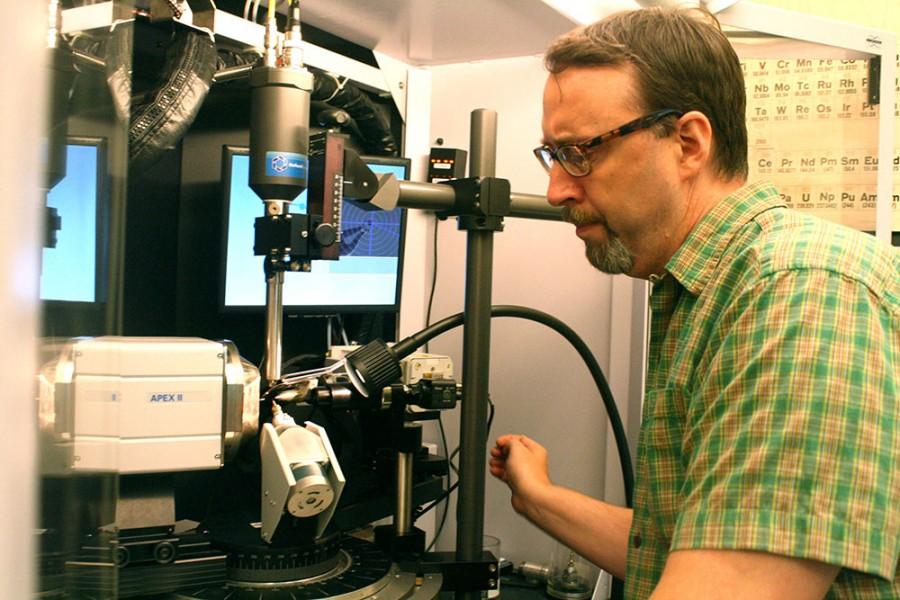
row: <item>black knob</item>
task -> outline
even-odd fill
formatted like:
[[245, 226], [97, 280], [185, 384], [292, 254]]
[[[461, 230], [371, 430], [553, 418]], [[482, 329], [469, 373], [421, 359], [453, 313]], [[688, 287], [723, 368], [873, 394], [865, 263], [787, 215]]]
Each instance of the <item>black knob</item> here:
[[314, 237], [318, 244], [323, 247], [328, 247], [335, 243], [337, 236], [337, 231], [333, 224], [327, 223], [322, 223], [315, 228]]
[[391, 383], [399, 380], [402, 374], [399, 362], [394, 354], [381, 339], [376, 339], [346, 356], [347, 368], [351, 381], [360, 393], [366, 397], [379, 397], [383, 388]]

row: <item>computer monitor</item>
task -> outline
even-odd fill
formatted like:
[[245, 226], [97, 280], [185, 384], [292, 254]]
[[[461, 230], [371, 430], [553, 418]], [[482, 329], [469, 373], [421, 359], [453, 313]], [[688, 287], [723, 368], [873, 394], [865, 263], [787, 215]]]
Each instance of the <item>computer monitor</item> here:
[[[285, 313], [310, 314], [331, 314], [349, 312], [396, 312], [399, 306], [405, 214], [402, 208], [387, 212], [364, 210], [345, 200], [342, 209], [342, 238], [339, 260], [312, 260], [310, 272], [287, 272], [284, 278], [283, 305]], [[223, 310], [230, 311], [252, 310], [265, 306], [266, 287], [263, 269], [263, 258], [253, 254], [255, 218], [263, 216], [263, 202], [249, 186], [249, 153], [246, 147], [223, 146], [223, 171], [225, 240], [222, 281], [220, 297]], [[409, 179], [410, 159], [363, 156], [364, 160], [375, 174], [392, 173], [399, 179]], [[306, 213], [306, 191], [290, 203], [289, 211], [300, 214]]]
[[105, 233], [103, 222], [105, 211], [104, 199], [107, 187], [106, 156], [105, 139], [71, 137], [67, 139], [66, 158], [66, 174], [49, 192], [46, 204], [56, 209], [61, 220], [55, 248], [43, 248], [40, 283], [40, 299], [48, 301], [91, 303], [101, 301], [103, 278], [99, 275], [102, 270]]

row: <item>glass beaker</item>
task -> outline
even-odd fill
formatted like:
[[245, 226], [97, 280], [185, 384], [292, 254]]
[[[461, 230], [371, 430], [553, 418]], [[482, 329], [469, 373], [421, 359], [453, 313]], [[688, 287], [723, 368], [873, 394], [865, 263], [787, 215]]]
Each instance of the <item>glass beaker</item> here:
[[563, 600], [587, 600], [591, 598], [593, 593], [599, 571], [597, 567], [561, 543], [556, 544], [551, 559], [550, 571], [547, 581], [547, 592], [551, 597]]

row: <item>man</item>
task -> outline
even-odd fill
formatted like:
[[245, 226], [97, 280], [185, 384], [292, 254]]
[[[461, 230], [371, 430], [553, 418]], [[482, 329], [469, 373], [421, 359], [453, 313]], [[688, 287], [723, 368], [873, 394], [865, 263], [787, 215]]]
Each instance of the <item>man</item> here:
[[900, 406], [900, 253], [872, 237], [786, 210], [769, 184], [747, 185], [745, 91], [738, 59], [711, 14], [695, 10], [648, 9], [615, 15], [560, 38], [544, 58], [549, 74], [543, 97], [543, 145], [534, 151], [550, 174], [548, 198], [576, 228], [592, 265], [607, 273], [622, 273], [651, 280], [651, 336], [644, 413], [638, 447], [634, 510], [609, 505], [550, 482], [545, 449], [525, 436], [503, 435], [491, 451], [490, 471], [510, 486], [514, 508], [544, 530], [624, 581], [628, 598], [900, 598], [897, 573], [900, 550]]

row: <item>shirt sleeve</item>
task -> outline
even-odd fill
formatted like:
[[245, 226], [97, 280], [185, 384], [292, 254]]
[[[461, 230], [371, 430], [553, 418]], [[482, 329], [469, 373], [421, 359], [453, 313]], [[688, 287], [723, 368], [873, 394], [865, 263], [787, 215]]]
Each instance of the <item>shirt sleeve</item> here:
[[671, 550], [701, 548], [756, 550], [816, 560], [893, 580], [900, 550], [900, 478], [898, 474], [898, 355], [900, 344], [897, 309], [854, 280], [826, 270], [790, 270], [774, 273], [743, 293], [721, 314], [711, 338], [711, 356], [689, 397], [683, 445], [686, 474], [680, 496], [682, 501], [672, 538]]

